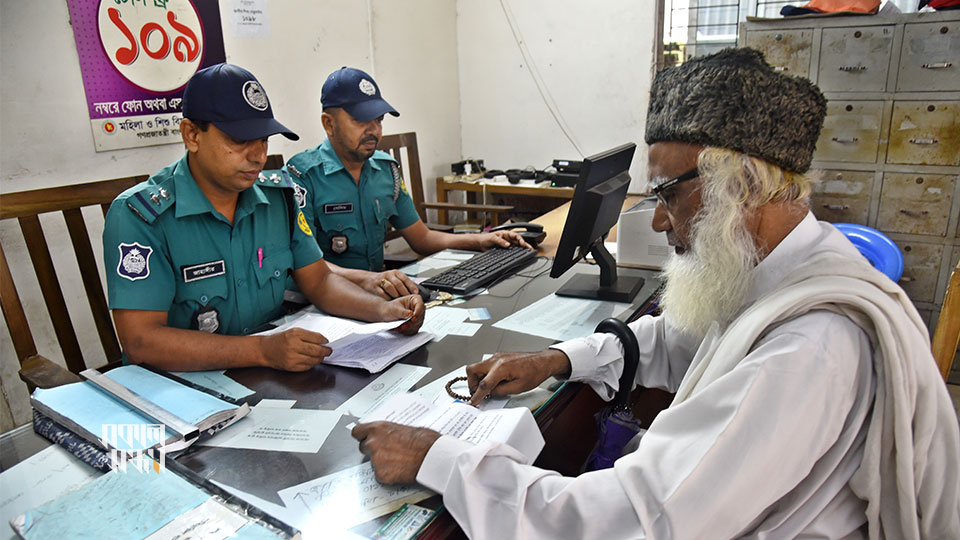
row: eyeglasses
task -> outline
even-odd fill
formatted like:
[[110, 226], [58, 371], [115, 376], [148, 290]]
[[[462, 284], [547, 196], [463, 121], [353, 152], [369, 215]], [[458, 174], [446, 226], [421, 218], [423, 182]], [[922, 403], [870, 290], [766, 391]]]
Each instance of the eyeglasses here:
[[664, 192], [669, 189], [682, 182], [696, 178], [700, 175], [698, 168], [694, 166], [694, 168], [685, 172], [678, 176], [668, 180], [652, 188], [652, 192], [657, 198], [661, 205], [667, 206], [668, 202], [663, 195]]

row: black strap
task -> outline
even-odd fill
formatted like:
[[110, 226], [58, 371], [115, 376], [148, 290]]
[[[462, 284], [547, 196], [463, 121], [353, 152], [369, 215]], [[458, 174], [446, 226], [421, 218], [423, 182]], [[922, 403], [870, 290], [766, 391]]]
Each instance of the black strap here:
[[619, 382], [619, 388], [612, 402], [614, 409], [629, 408], [629, 398], [634, 386], [635, 377], [639, 361], [639, 346], [636, 336], [623, 321], [612, 317], [601, 321], [595, 329], [596, 333], [611, 333], [619, 340], [624, 350], [624, 367]]

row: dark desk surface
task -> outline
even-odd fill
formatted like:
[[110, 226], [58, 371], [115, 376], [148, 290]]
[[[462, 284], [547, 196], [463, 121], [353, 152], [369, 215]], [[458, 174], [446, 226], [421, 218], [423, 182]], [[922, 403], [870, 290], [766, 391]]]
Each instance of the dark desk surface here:
[[[319, 451], [314, 454], [193, 446], [178, 457], [177, 461], [203, 478], [218, 481], [271, 502], [283, 504], [276, 491], [359, 464], [365, 459], [346, 427], [354, 418], [345, 415], [333, 430]], [[401, 359], [402, 363], [430, 367], [431, 371], [417, 384], [418, 388], [464, 365], [478, 361], [483, 354], [504, 351], [538, 351], [552, 344], [553, 340], [495, 328], [494, 323], [553, 292], [574, 272], [598, 274], [596, 266], [579, 264], [568, 274], [556, 280], [547, 277], [551, 261], [544, 258], [491, 288], [489, 294], [479, 295], [456, 307], [486, 307], [491, 316], [472, 337], [449, 335], [420, 349]], [[253, 405], [263, 398], [296, 400], [295, 408], [333, 410], [379, 376], [364, 371], [320, 364], [308, 372], [291, 373], [262, 368], [229, 369], [226, 374], [257, 393], [247, 400]], [[592, 444], [580, 429], [592, 430], [588, 414], [575, 421], [553, 422], [574, 402], [590, 402], [587, 407], [595, 407], [598, 402], [591, 392], [579, 392], [579, 385], [568, 385], [564, 397], [556, 396], [537, 416], [547, 443], [537, 465], [573, 474], [582, 450], [571, 454], [569, 433], [577, 433], [578, 444], [588, 450]], [[0, 437], [3, 458], [20, 461], [46, 445], [25, 425]], [[619, 269], [621, 273], [644, 276], [646, 281], [633, 306], [619, 316], [628, 321], [642, 309], [659, 285], [654, 272], [634, 269]], [[462, 537], [462, 533], [444, 512], [420, 537], [425, 538]], [[388, 515], [354, 528], [355, 532], [370, 535]], [[438, 496], [419, 505], [436, 508], [441, 504]]]

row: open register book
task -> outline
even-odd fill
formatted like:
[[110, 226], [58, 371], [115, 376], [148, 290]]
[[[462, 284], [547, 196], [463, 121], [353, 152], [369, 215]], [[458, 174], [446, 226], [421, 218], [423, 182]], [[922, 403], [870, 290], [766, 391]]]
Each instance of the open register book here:
[[489, 440], [506, 444], [520, 452], [528, 464], [533, 462], [544, 446], [545, 442], [530, 410], [525, 407], [499, 409], [483, 411], [461, 402], [437, 405], [415, 394], [396, 394], [371, 413], [359, 420], [359, 424], [376, 421], [388, 421], [401, 424], [432, 429], [444, 435], [450, 435], [474, 444]]
[[142, 451], [162, 446], [166, 452], [173, 452], [189, 446], [203, 433], [211, 434], [232, 424], [247, 414], [250, 410], [248, 404], [234, 405], [203, 392], [186, 386], [139, 366], [129, 365], [114, 369], [102, 374], [92, 369], [80, 373], [88, 380], [54, 388], [35, 390], [30, 399], [35, 409], [84, 439], [107, 450], [117, 450], [129, 453]]

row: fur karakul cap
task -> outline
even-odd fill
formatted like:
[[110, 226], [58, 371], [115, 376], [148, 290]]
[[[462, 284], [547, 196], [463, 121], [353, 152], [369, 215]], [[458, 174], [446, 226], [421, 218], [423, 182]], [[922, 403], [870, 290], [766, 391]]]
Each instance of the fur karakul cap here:
[[732, 149], [773, 163], [787, 170], [801, 173], [808, 170], [826, 112], [826, 100], [817, 86], [808, 80], [779, 73], [766, 63], [761, 52], [748, 48], [729, 48], [711, 55], [692, 59], [678, 66], [665, 69], [656, 74], [651, 90], [645, 137], [647, 144], [664, 141], [677, 141]]

